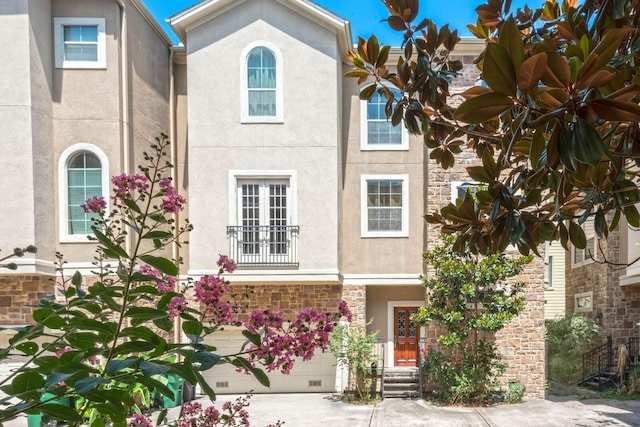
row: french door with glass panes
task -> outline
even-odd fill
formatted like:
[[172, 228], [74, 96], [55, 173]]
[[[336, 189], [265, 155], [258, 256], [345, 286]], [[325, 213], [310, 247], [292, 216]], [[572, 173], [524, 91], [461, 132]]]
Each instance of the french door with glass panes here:
[[240, 228], [238, 235], [239, 245], [238, 261], [242, 264], [273, 264], [281, 260], [288, 259], [290, 249], [289, 210], [288, 212], [289, 181], [284, 179], [276, 180], [252, 180], [238, 180], [238, 224]]

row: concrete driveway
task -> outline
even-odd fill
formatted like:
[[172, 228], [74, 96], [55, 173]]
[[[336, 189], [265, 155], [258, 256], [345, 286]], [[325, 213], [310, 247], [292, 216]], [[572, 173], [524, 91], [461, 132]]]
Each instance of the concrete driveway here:
[[[386, 399], [380, 403], [369, 405], [355, 405], [342, 403], [336, 395], [328, 394], [263, 394], [253, 396], [249, 408], [251, 426], [262, 427], [280, 420], [285, 422], [285, 427], [412, 427], [416, 426], [463, 427], [513, 426], [522, 427], [558, 427], [575, 426], [586, 427], [619, 426], [640, 426], [640, 401], [620, 401], [595, 399], [579, 400], [575, 397], [553, 397], [547, 400], [532, 399], [520, 404], [481, 408], [449, 407], [439, 407], [418, 399]], [[232, 400], [234, 396], [220, 395], [218, 401]]]
[[[253, 396], [249, 408], [251, 427], [264, 427], [279, 420], [285, 422], [284, 427], [413, 427], [424, 426], [447, 427], [569, 427], [640, 426], [640, 401], [622, 401], [595, 399], [580, 400], [576, 397], [553, 397], [547, 400], [537, 399], [528, 400], [521, 404], [495, 406], [486, 408], [440, 407], [419, 399], [387, 399], [377, 404], [365, 405], [344, 404], [336, 394], [262, 394]], [[5, 427], [23, 427], [27, 425], [25, 416], [5, 423]], [[237, 395], [219, 395], [216, 406], [221, 406], [223, 402], [234, 399]], [[179, 408], [172, 408], [169, 413], [170, 420], [179, 415]], [[204, 406], [208, 406], [208, 399], [198, 398]]]

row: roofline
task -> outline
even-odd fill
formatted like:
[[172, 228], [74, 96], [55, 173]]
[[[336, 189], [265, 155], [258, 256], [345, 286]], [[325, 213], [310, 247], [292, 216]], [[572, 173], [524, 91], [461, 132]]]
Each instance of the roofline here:
[[131, 0], [131, 2], [134, 6], [157, 34], [165, 43], [166, 45], [170, 47], [174, 45], [174, 42], [164, 29], [160, 25], [156, 19], [151, 13], [145, 5], [143, 0]]
[[[186, 31], [188, 26], [195, 24], [206, 17], [213, 12], [217, 15], [221, 14], [247, 0], [204, 0], [170, 17], [166, 20], [178, 36], [182, 42], [186, 44]], [[352, 43], [352, 39], [350, 23], [346, 20], [318, 5], [310, 0], [275, 0], [288, 7], [295, 5], [308, 13], [313, 17], [319, 18], [325, 25], [334, 29], [338, 34], [338, 41], [340, 49], [344, 55], [351, 47]]]

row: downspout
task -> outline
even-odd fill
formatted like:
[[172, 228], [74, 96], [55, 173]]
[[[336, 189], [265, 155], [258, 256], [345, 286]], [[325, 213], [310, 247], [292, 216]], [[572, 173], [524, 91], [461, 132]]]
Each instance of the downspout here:
[[[131, 156], [129, 132], [129, 95], [128, 91], [129, 85], [128, 65], [127, 20], [127, 16], [125, 4], [123, 0], [114, 0], [120, 9], [120, 48], [119, 52], [120, 68], [120, 98], [121, 102], [120, 111], [121, 142], [122, 158], [122, 173], [131, 174]], [[125, 242], [125, 246], [128, 253], [130, 252], [132, 245], [130, 236]]]
[[[170, 47], [169, 60], [169, 138], [171, 146], [171, 155], [170, 160], [172, 165], [171, 172], [171, 177], [175, 188], [179, 189], [178, 180], [178, 166], [177, 161], [178, 153], [177, 149], [176, 120], [176, 109], [174, 67], [173, 63], [174, 57], [174, 49]], [[177, 241], [179, 230], [179, 213], [175, 211], [174, 216], [175, 223], [174, 236], [174, 241], [172, 244], [172, 256], [176, 263], [179, 259], [180, 253], [179, 245]], [[179, 343], [181, 340], [181, 333], [180, 316], [176, 316], [174, 323], [174, 343]], [[174, 290], [179, 293], [180, 281], [179, 279], [176, 284], [177, 289]], [[179, 272], [178, 279], [181, 276]]]

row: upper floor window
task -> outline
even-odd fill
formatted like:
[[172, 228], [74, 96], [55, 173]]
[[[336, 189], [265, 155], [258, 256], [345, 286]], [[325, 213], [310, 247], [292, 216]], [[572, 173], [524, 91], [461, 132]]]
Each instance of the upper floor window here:
[[596, 241], [597, 243], [595, 232], [594, 225], [592, 220], [587, 220], [582, 226], [586, 236], [586, 247], [581, 249], [572, 245], [572, 265], [577, 266], [592, 262], [597, 258], [596, 247]]
[[86, 236], [91, 234], [91, 226], [95, 214], [85, 212], [81, 205], [88, 199], [92, 197], [103, 197], [107, 203], [108, 183], [108, 161], [103, 152], [90, 144], [77, 144], [64, 151], [60, 159], [59, 174], [61, 200], [60, 201], [60, 232], [62, 241], [76, 241], [81, 242], [88, 241]]
[[105, 18], [54, 18], [55, 63], [57, 68], [106, 68], [106, 57]]
[[270, 266], [282, 265], [293, 266], [297, 265], [297, 247], [299, 227], [296, 223], [295, 175], [294, 171], [238, 171], [231, 176], [231, 182], [236, 186], [233, 190], [236, 198], [236, 216], [230, 218], [231, 225], [227, 227], [230, 244], [230, 253], [239, 265]]
[[[408, 150], [408, 132], [404, 126], [400, 124], [393, 126], [390, 119], [388, 119], [385, 111], [388, 101], [384, 95], [376, 92], [371, 100], [367, 101], [365, 100], [361, 101], [361, 150]], [[399, 98], [401, 92], [396, 89], [390, 89], [395, 99]], [[397, 101], [393, 101], [391, 105], [395, 105]]]
[[361, 226], [361, 237], [408, 237], [408, 175], [363, 175], [361, 186], [361, 209], [362, 213]]
[[242, 122], [282, 122], [282, 60], [278, 49], [270, 43], [261, 42], [249, 45], [243, 52], [242, 83]]

